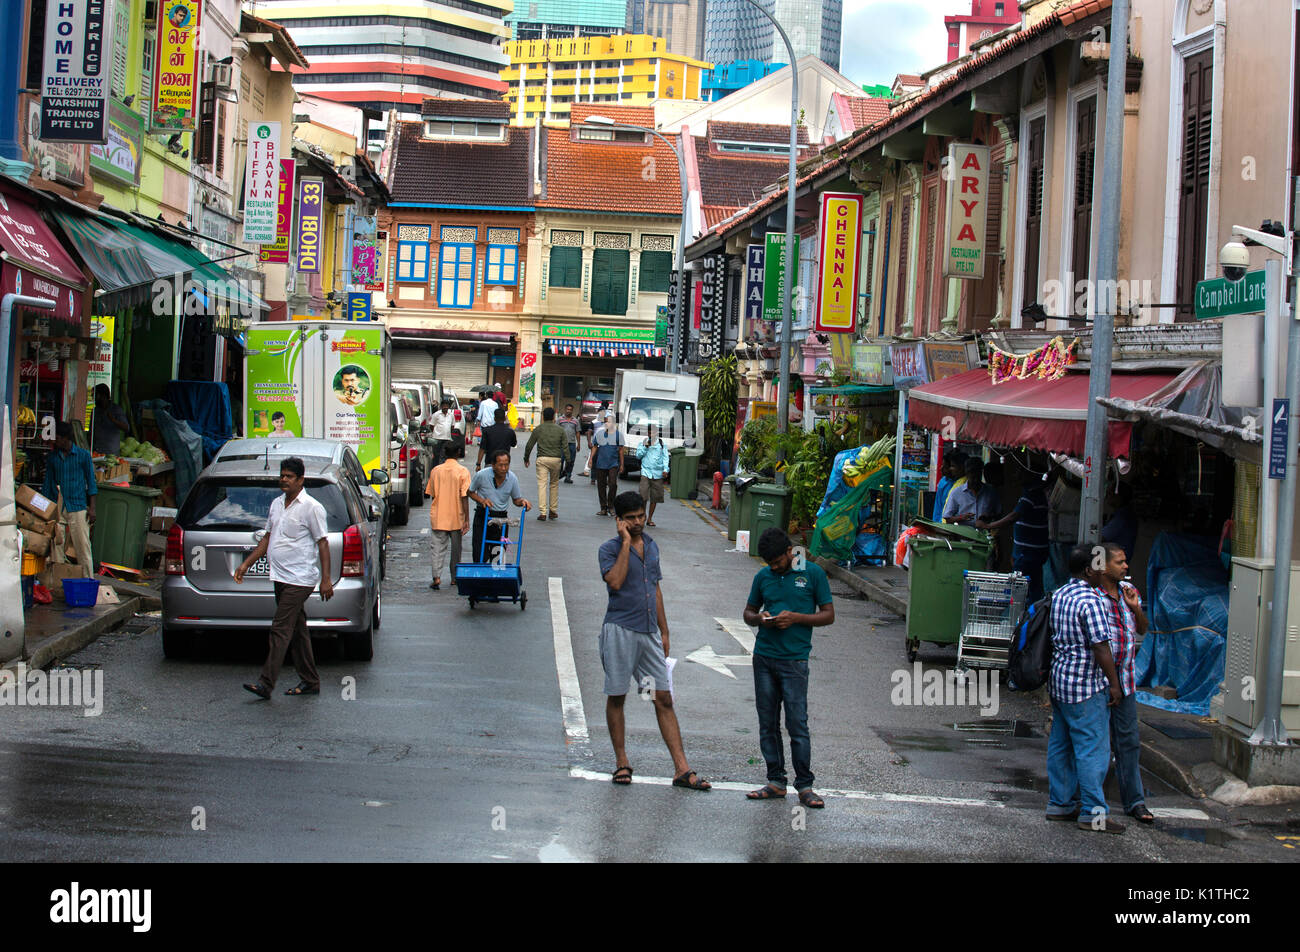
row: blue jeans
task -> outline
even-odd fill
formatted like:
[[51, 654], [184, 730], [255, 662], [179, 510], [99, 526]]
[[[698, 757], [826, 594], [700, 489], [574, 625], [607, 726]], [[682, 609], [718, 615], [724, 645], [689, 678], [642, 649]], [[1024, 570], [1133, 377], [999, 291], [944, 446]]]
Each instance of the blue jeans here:
[[1044, 596], [1044, 563], [1033, 559], [1015, 557], [1012, 563], [1013, 570], [1019, 572], [1028, 578], [1028, 587], [1026, 599], [1026, 607], [1033, 604]]
[[1111, 748], [1114, 755], [1121, 802], [1126, 813], [1144, 803], [1144, 792], [1140, 772], [1140, 749], [1139, 726], [1136, 693], [1125, 696], [1110, 712], [1110, 734]]
[[567, 461], [562, 467], [561, 478], [567, 479], [571, 479], [577, 455], [578, 447], [577, 443], [570, 442], [568, 445], [569, 457]]
[[787, 777], [784, 756], [784, 747], [780, 729], [780, 709], [784, 705], [786, 729], [790, 737], [791, 758], [795, 772], [795, 788], [800, 791], [813, 787], [814, 777], [810, 765], [811, 747], [807, 719], [807, 695], [810, 662], [806, 660], [782, 660], [753, 655], [753, 664], [756, 708], [759, 722], [760, 748], [767, 765], [767, 779], [770, 784], [782, 788], [786, 787]]
[[1047, 761], [1049, 788], [1048, 814], [1063, 815], [1081, 810], [1080, 821], [1108, 813], [1103, 787], [1110, 760], [1108, 690], [1101, 690], [1083, 702], [1064, 703], [1052, 698], [1053, 721], [1048, 743]]

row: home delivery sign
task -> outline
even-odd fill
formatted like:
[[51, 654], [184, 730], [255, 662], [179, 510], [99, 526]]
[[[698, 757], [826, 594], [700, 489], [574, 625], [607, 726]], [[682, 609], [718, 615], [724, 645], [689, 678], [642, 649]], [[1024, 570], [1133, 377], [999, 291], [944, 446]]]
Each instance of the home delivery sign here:
[[990, 153], [989, 147], [963, 143], [952, 143], [949, 147], [948, 182], [945, 224], [944, 276], [972, 279], [983, 279], [985, 270], [986, 234]]

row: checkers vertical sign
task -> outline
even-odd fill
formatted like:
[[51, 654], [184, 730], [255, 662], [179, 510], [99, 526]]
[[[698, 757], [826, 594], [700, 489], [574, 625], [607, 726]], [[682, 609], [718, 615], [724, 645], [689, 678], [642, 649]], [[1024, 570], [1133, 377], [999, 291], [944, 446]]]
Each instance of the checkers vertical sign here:
[[819, 332], [852, 332], [855, 326], [857, 295], [860, 272], [861, 222], [864, 198], [863, 194], [826, 192], [821, 197], [817, 290], [817, 304], [815, 329]]
[[946, 207], [945, 249], [943, 276], [971, 279], [983, 279], [985, 271], [985, 254], [990, 154], [989, 147], [953, 142], [949, 147], [948, 183]]
[[43, 69], [40, 111], [40, 139], [48, 142], [107, 143], [109, 128], [109, 105], [112, 70], [113, 21], [108, 0], [49, 0], [46, 8]]
[[282, 169], [280, 151], [281, 123], [266, 121], [252, 121], [249, 126], [245, 183], [245, 206], [243, 228], [243, 240], [247, 243], [274, 244], [279, 236], [278, 220]]

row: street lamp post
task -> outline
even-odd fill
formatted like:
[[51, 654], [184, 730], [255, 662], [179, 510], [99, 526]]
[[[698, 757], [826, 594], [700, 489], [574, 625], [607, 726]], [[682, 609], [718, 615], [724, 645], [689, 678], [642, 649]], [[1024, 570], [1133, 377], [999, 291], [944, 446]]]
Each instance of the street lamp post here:
[[676, 264], [678, 287], [676, 313], [673, 319], [670, 371], [675, 374], [680, 372], [680, 337], [682, 329], [686, 326], [686, 306], [684, 252], [687, 234], [688, 189], [684, 159], [681, 149], [671, 140], [655, 130], [637, 125], [620, 123], [607, 116], [592, 115], [586, 118], [583, 123], [613, 130], [635, 131], [650, 134], [664, 142], [673, 152], [678, 165], [681, 194], [681, 222], [677, 245]]

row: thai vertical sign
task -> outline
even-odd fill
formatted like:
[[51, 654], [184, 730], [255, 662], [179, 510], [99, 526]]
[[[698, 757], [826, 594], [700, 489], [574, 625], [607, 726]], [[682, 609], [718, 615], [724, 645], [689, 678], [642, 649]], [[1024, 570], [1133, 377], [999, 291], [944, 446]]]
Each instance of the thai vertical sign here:
[[986, 229], [988, 206], [988, 182], [990, 159], [990, 147], [959, 143], [951, 143], [948, 154], [950, 175], [946, 200], [945, 233], [946, 237], [943, 273], [946, 277], [981, 279], [985, 274]]
[[753, 328], [756, 322], [763, 320], [764, 316], [763, 312], [764, 262], [765, 250], [763, 245], [751, 244], [747, 246], [744, 288], [744, 314], [747, 328]]
[[262, 244], [259, 253], [259, 260], [268, 263], [288, 263], [292, 236], [294, 189], [296, 166], [294, 159], [280, 159], [280, 172], [278, 182], [276, 218], [276, 238], [274, 242]]
[[863, 194], [826, 192], [821, 197], [815, 329], [820, 332], [852, 332], [855, 326], [857, 295], [860, 271], [861, 222], [864, 198]]
[[245, 203], [243, 229], [243, 242], [248, 243], [271, 244], [276, 241], [278, 234], [277, 214], [280, 206], [280, 180], [282, 172], [280, 149], [281, 123], [269, 121], [253, 121], [249, 125], [245, 174]]
[[323, 210], [323, 178], [304, 178], [299, 180], [298, 193], [298, 219], [296, 252], [298, 273], [321, 273]]
[[[794, 236], [793, 256], [788, 258], [785, 247], [785, 234], [769, 232], [766, 236], [765, 249], [765, 277], [763, 289], [763, 303], [764, 321], [782, 321], [787, 275], [791, 274], [790, 260], [798, 262], [800, 240], [798, 234]], [[794, 294], [791, 302], [792, 314], [795, 307]]]
[[[39, 139], [50, 142], [105, 143], [108, 138], [112, 68], [113, 22], [109, 0], [49, 0], [46, 7]], [[15, 108], [9, 102], [5, 108]]]
[[199, 67], [198, 45], [202, 0], [157, 0], [158, 13], [153, 102], [151, 113], [151, 131], [194, 131], [196, 127], [195, 115], [198, 101]]

